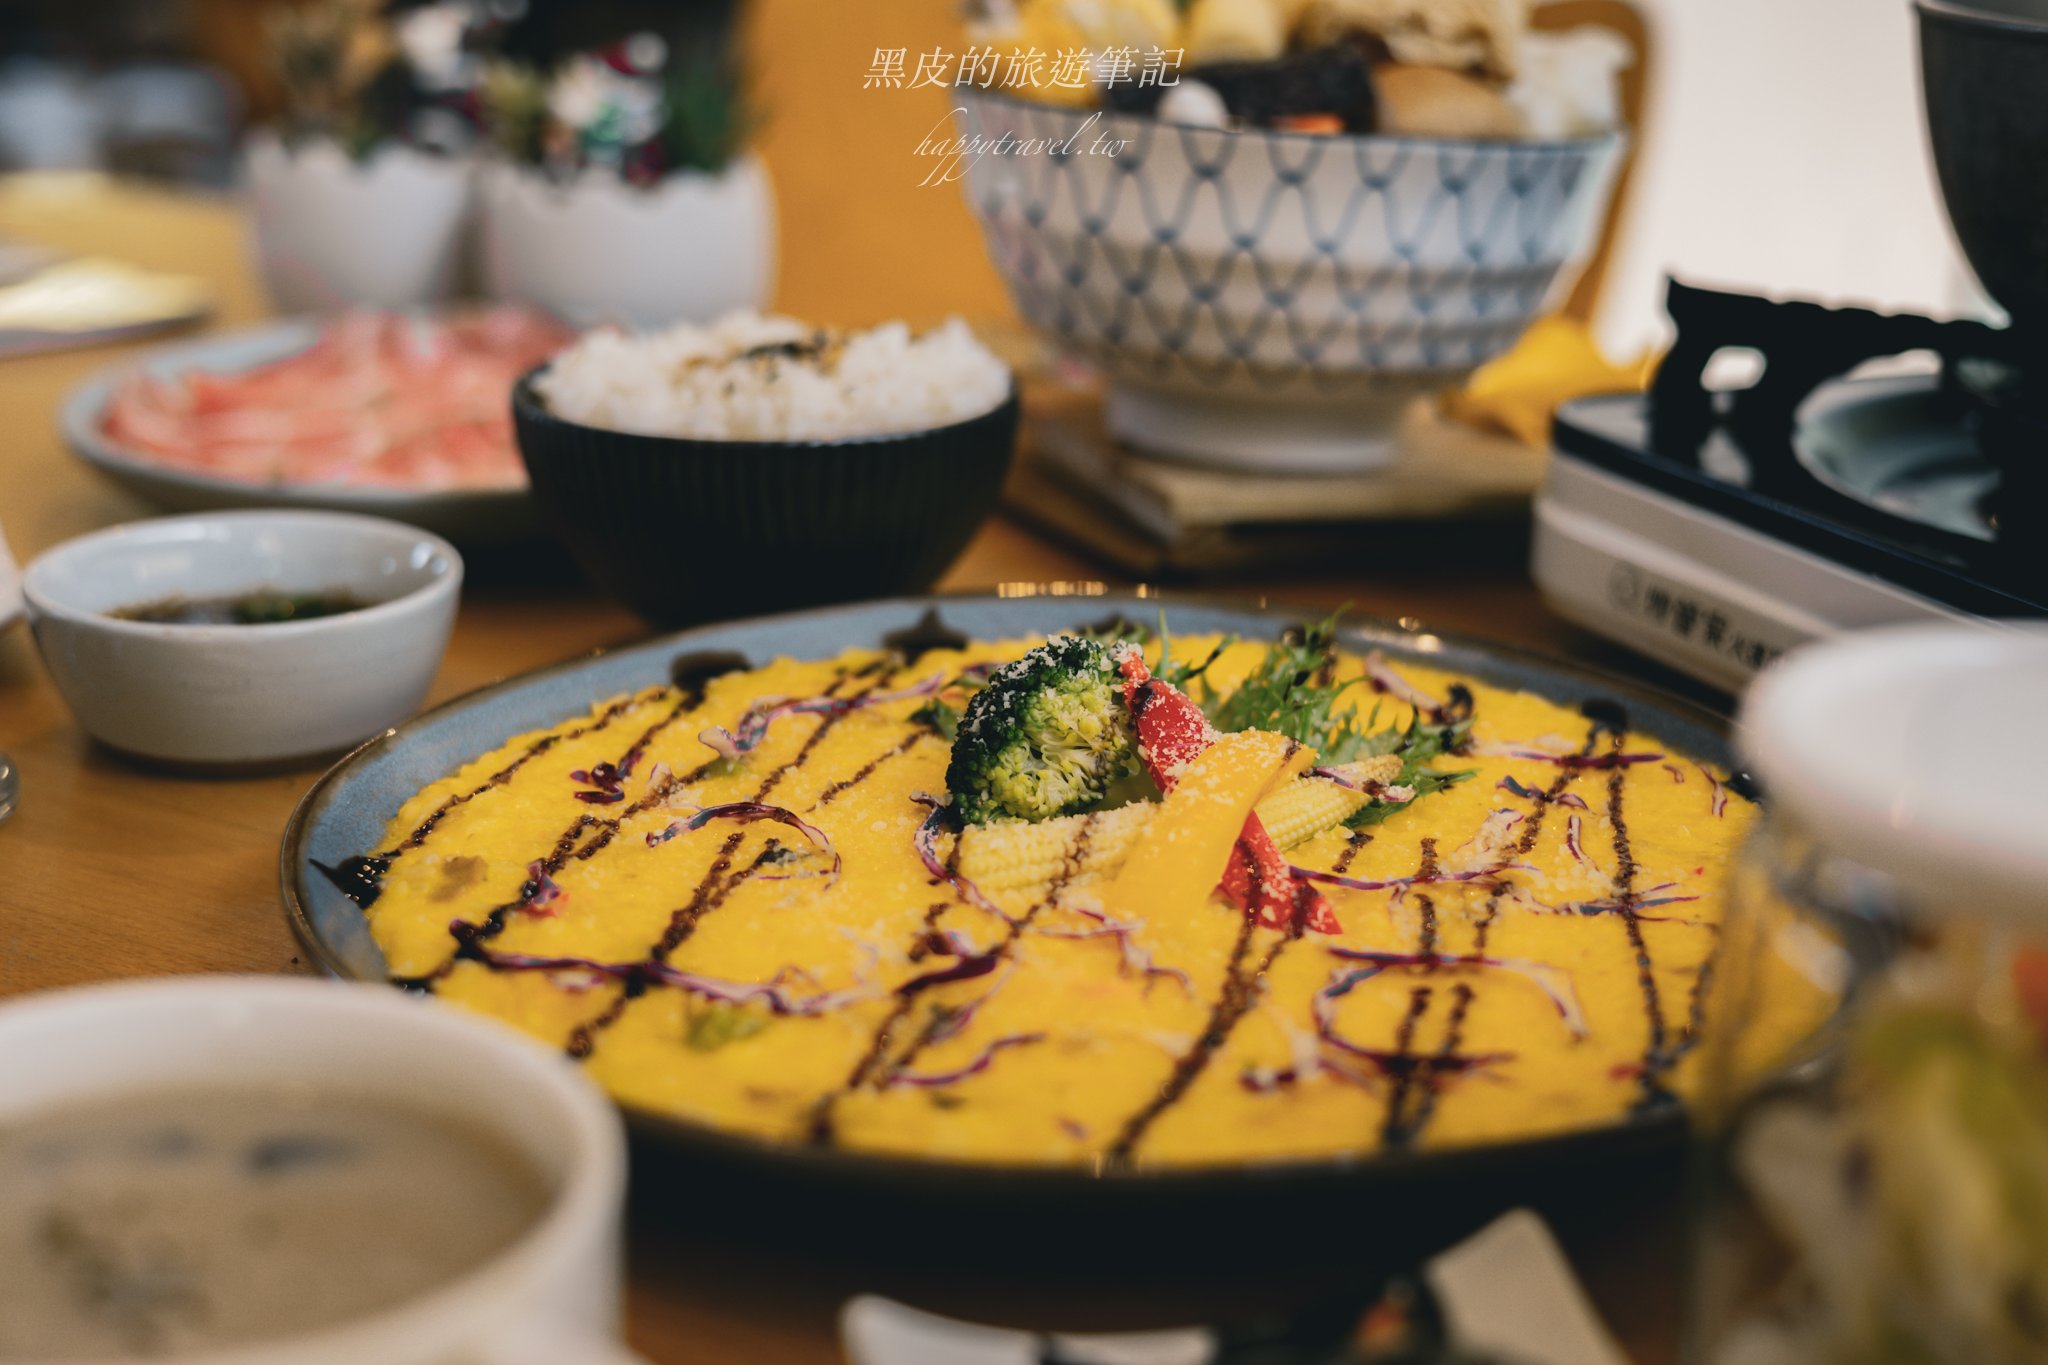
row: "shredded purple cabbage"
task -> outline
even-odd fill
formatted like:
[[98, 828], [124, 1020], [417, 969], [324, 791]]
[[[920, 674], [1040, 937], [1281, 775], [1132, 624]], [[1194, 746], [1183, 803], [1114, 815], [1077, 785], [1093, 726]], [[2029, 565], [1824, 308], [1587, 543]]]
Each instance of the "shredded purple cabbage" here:
[[1722, 782], [1703, 764], [1698, 764], [1698, 769], [1711, 785], [1711, 813], [1717, 818], [1723, 817], [1726, 806], [1726, 791]]
[[1568, 818], [1565, 840], [1566, 850], [1575, 861], [1584, 864], [1591, 862], [1581, 845], [1581, 817], [1575, 813]]
[[1392, 805], [1404, 804], [1414, 799], [1415, 793], [1411, 787], [1385, 785], [1377, 781], [1359, 781], [1339, 768], [1327, 767], [1315, 767], [1310, 770], [1311, 775], [1330, 781], [1343, 788], [1364, 794], [1376, 800]]
[[1386, 662], [1385, 657], [1375, 650], [1367, 654], [1363, 664], [1367, 678], [1373, 690], [1393, 697], [1431, 715], [1441, 714], [1444, 704], [1412, 684]]
[[1474, 1054], [1418, 1054], [1366, 1047], [1344, 1037], [1336, 1027], [1336, 1000], [1378, 972], [1359, 969], [1338, 969], [1326, 986], [1312, 997], [1312, 1010], [1317, 1026], [1317, 1037], [1326, 1047], [1367, 1063], [1377, 1076], [1386, 1077], [1427, 1066], [1434, 1073], [1470, 1071], [1511, 1059], [1516, 1054], [1505, 1052]]
[[588, 789], [575, 792], [576, 799], [592, 804], [613, 804], [624, 800], [623, 780], [630, 772], [633, 756], [629, 754], [624, 766], [601, 761], [587, 770], [580, 769], [571, 771], [569, 777], [574, 781], [585, 784]]
[[742, 717], [734, 730], [713, 726], [699, 733], [699, 740], [726, 760], [737, 760], [757, 747], [766, 736], [773, 722], [786, 716], [806, 714], [830, 717], [881, 704], [936, 695], [947, 686], [947, 675], [939, 673], [913, 686], [888, 693], [873, 693], [850, 697], [817, 697], [805, 699], [756, 702]]
[[895, 988], [897, 996], [912, 996], [934, 986], [981, 977], [995, 970], [1000, 960], [995, 951], [962, 958], [952, 965], [910, 978]]
[[549, 874], [543, 861], [535, 860], [527, 866], [527, 881], [522, 890], [522, 900], [516, 908], [519, 912], [542, 917], [553, 917], [557, 912], [555, 907], [568, 898], [568, 893], [559, 886]]
[[1588, 917], [1634, 911], [1639, 919], [1656, 922], [1672, 920], [1687, 923], [1697, 922], [1683, 917], [1642, 914], [1644, 910], [1700, 900], [1698, 895], [1658, 895], [1676, 888], [1677, 882], [1665, 882], [1649, 888], [1630, 899], [1614, 898], [1553, 904], [1539, 899], [1520, 887], [1510, 886], [1503, 888], [1512, 902], [1535, 912], [1556, 915], [1575, 915]]
[[1134, 972], [1149, 986], [1153, 978], [1173, 979], [1191, 998], [1194, 993], [1192, 982], [1187, 973], [1177, 968], [1157, 966], [1149, 951], [1135, 943], [1133, 926], [1082, 906], [1066, 906], [1065, 908], [1097, 922], [1097, 927], [1082, 930], [1041, 929], [1037, 932], [1046, 937], [1083, 941], [1107, 938], [1115, 942], [1120, 954], [1119, 975], [1128, 975]]
[[1502, 777], [1496, 784], [1497, 789], [1505, 790], [1518, 797], [1542, 804], [1547, 801], [1554, 804], [1585, 810], [1589, 809], [1585, 801], [1576, 794], [1568, 791], [1551, 798], [1542, 790], [1533, 789], [1520, 782], [1510, 774]]
[[1526, 865], [1510, 862], [1491, 867], [1456, 873], [1440, 873], [1429, 876], [1420, 875], [1380, 880], [1365, 880], [1290, 864], [1289, 869], [1293, 875], [1307, 880], [1359, 891], [1403, 890], [1416, 885], [1489, 881], [1510, 870], [1527, 870]]
[[884, 1087], [907, 1086], [926, 1088], [943, 1087], [971, 1077], [989, 1069], [997, 1053], [1007, 1048], [1042, 1042], [1046, 1036], [1043, 1032], [1008, 1035], [995, 1039], [967, 1064], [949, 1070], [933, 1072], [914, 1072], [899, 1068], [891, 1073], [882, 1083]]
[[759, 874], [758, 880], [778, 880], [822, 876], [835, 881], [842, 871], [842, 858], [825, 832], [784, 807], [758, 802], [736, 802], [702, 808], [683, 821], [672, 822], [662, 830], [648, 833], [646, 839], [650, 847], [658, 846], [685, 832], [695, 831], [714, 820], [730, 820], [742, 823], [767, 820], [793, 827], [820, 853], [831, 858], [830, 868], [823, 873], [786, 873]]
[[1550, 763], [1567, 769], [1602, 770], [1664, 760], [1665, 754], [1657, 752], [1613, 753], [1599, 754], [1557, 753], [1490, 742], [1473, 744], [1467, 751], [1473, 755], [1503, 757]]
[[1588, 1036], [1589, 1028], [1567, 971], [1529, 960], [1476, 954], [1411, 953], [1330, 947], [1325, 950], [1340, 960], [1368, 964], [1354, 972], [1344, 991], [1391, 968], [1420, 968], [1426, 970], [1483, 968], [1507, 971], [1523, 976], [1544, 992], [1575, 1039]]
[[672, 986], [699, 997], [729, 1004], [764, 1003], [777, 1016], [812, 1017], [873, 997], [873, 990], [863, 987], [798, 996], [786, 989], [791, 983], [811, 979], [800, 968], [785, 967], [767, 982], [734, 982], [685, 971], [651, 959], [625, 963], [609, 963], [573, 956], [553, 957], [497, 952], [473, 943], [468, 951], [495, 970], [556, 972], [567, 971], [594, 973], [621, 981]]
[[932, 876], [949, 884], [968, 903], [1001, 919], [1007, 924], [1015, 924], [1010, 916], [998, 907], [968, 878], [947, 866], [937, 853], [937, 835], [955, 817], [952, 808], [945, 800], [920, 792], [912, 795], [913, 802], [928, 808], [929, 813], [914, 833], [914, 847], [923, 865]]

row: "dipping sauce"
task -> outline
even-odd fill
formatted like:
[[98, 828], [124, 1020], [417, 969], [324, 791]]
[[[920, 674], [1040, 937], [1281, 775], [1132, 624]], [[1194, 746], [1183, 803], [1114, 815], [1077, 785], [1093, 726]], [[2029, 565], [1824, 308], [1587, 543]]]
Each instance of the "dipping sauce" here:
[[74, 1106], [0, 1125], [0, 1359], [111, 1360], [164, 1357], [254, 1343], [329, 1326], [414, 1298], [484, 1263], [535, 1224], [550, 1197], [544, 1178], [487, 1133], [384, 1101], [279, 1088], [160, 1093]]
[[342, 590], [302, 593], [260, 590], [238, 596], [213, 598], [171, 597], [110, 611], [106, 614], [117, 619], [160, 624], [222, 625], [260, 625], [328, 617], [364, 609], [376, 604]]

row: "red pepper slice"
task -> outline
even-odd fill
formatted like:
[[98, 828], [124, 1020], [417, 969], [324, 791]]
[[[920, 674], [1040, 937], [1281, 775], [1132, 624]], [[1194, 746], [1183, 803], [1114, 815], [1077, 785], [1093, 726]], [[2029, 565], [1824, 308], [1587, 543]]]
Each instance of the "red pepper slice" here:
[[[1248, 816], [1218, 889], [1233, 906], [1250, 912], [1261, 927], [1284, 929], [1294, 926], [1330, 935], [1342, 930], [1328, 901], [1316, 887], [1296, 879], [1255, 813]], [[1133, 649], [1118, 663], [1125, 680], [1125, 701], [1134, 718], [1142, 762], [1163, 793], [1171, 790], [1185, 766], [1219, 738], [1197, 705], [1169, 683], [1152, 677], [1142, 657]]]

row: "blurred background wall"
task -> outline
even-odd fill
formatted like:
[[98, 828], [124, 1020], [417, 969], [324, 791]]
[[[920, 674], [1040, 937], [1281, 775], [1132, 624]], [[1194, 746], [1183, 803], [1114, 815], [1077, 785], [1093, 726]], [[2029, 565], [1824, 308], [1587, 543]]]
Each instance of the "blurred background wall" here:
[[1917, 39], [1909, 0], [1634, 0], [1647, 17], [1660, 69], [1651, 85], [1641, 159], [1603, 298], [1602, 338], [1620, 354], [1662, 335], [1662, 278], [1671, 270], [1696, 283], [1730, 285], [1842, 302], [1859, 301], [1944, 315], [1986, 308], [1947, 230], [1929, 158], [1920, 101]]

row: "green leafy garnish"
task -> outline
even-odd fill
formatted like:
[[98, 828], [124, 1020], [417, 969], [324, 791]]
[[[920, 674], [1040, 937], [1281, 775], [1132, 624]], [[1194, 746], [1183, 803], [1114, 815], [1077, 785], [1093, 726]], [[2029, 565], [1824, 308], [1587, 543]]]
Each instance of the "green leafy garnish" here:
[[1105, 644], [1131, 643], [1142, 646], [1150, 641], [1152, 633], [1147, 627], [1124, 616], [1119, 612], [1100, 621], [1072, 632], [1077, 637]]
[[[1280, 733], [1318, 750], [1320, 762], [1332, 766], [1392, 753], [1403, 759], [1401, 772], [1391, 785], [1412, 787], [1418, 799], [1473, 777], [1475, 770], [1441, 771], [1430, 765], [1435, 759], [1455, 752], [1464, 742], [1470, 722], [1434, 723], [1417, 714], [1408, 725], [1378, 728], [1379, 708], [1376, 704], [1361, 723], [1354, 703], [1341, 706], [1345, 693], [1363, 680], [1332, 681], [1336, 662], [1336, 629], [1341, 610], [1321, 622], [1297, 632], [1270, 647], [1265, 657], [1236, 690], [1204, 707], [1217, 729], [1227, 732], [1257, 729]], [[1371, 801], [1348, 821], [1354, 829], [1379, 822], [1404, 807]]]
[[950, 742], [956, 739], [961, 716], [959, 708], [935, 698], [916, 709], [909, 718], [912, 722], [926, 726]]
[[1159, 665], [1152, 671], [1155, 676], [1193, 697], [1197, 682], [1206, 687], [1206, 673], [1223, 653], [1238, 642], [1239, 637], [1232, 635], [1223, 637], [1206, 658], [1200, 662], [1175, 663], [1171, 656], [1172, 643], [1163, 609], [1160, 614], [1157, 634], [1160, 644]]
[[1276, 732], [1318, 749], [1324, 763], [1344, 763], [1366, 754], [1367, 735], [1355, 726], [1355, 712], [1336, 713], [1338, 699], [1357, 681], [1329, 682], [1335, 667], [1336, 614], [1273, 645], [1237, 689], [1206, 707], [1214, 726], [1225, 733], [1254, 729]]
[[690, 1049], [706, 1052], [713, 1051], [761, 1032], [772, 1022], [770, 1015], [761, 1009], [713, 1001], [703, 1003], [689, 1017], [685, 1040]]
[[[1391, 753], [1401, 756], [1404, 766], [1389, 785], [1413, 789], [1416, 801], [1476, 776], [1474, 769], [1443, 771], [1431, 766], [1432, 760], [1457, 750], [1462, 745], [1471, 725], [1469, 720], [1447, 725], [1425, 724], [1418, 713], [1405, 730], [1392, 726], [1367, 734], [1366, 747], [1356, 756], [1365, 757]], [[1379, 823], [1411, 803], [1395, 804], [1375, 800], [1362, 807], [1345, 822], [1350, 828], [1358, 829]], [[1367, 724], [1368, 731], [1379, 711], [1376, 706]]]

